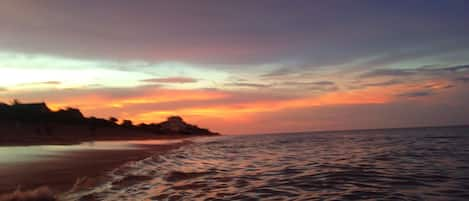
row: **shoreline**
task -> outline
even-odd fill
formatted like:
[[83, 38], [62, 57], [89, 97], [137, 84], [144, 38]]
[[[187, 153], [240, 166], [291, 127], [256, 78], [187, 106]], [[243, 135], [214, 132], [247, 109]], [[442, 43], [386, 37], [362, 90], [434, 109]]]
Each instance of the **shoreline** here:
[[[43, 160], [23, 163], [2, 165], [0, 169], [0, 197], [12, 193], [20, 187], [21, 192], [36, 189], [44, 186], [50, 189], [54, 194], [59, 195], [67, 192], [77, 187], [77, 191], [92, 188], [105, 181], [107, 177], [106, 173], [128, 162], [141, 160], [156, 154], [162, 154], [190, 143], [189, 140], [177, 143], [152, 145], [137, 145], [137, 149], [90, 150], [84, 150], [72, 151], [48, 158]], [[76, 186], [77, 182], [80, 185]]]
[[36, 133], [34, 126], [27, 126], [20, 128], [16, 128], [11, 125], [3, 125], [0, 123], [0, 142], [0, 146], [6, 147], [17, 146], [53, 145], [74, 145], [86, 142], [101, 141], [119, 141], [142, 140], [163, 140], [180, 139], [204, 136], [216, 136], [216, 134], [211, 135], [205, 134], [183, 134], [173, 133], [157, 134], [136, 129], [132, 129], [115, 127], [106, 127], [98, 129], [92, 133], [86, 128], [82, 126], [64, 125], [56, 126], [53, 134], [49, 135]]
[[0, 147], [16, 147], [20, 146], [24, 147], [31, 146], [38, 146], [61, 145], [76, 145], [89, 142], [106, 141], [130, 141], [161, 140], [174, 140], [187, 139], [199, 137], [206, 137], [217, 136], [215, 135], [196, 135], [174, 134], [159, 134], [161, 135], [137, 136], [129, 136], [121, 137], [123, 136], [111, 137], [106, 137], [86, 138], [74, 140], [73, 139], [57, 138], [42, 138], [15, 140], [8, 140], [0, 139]]

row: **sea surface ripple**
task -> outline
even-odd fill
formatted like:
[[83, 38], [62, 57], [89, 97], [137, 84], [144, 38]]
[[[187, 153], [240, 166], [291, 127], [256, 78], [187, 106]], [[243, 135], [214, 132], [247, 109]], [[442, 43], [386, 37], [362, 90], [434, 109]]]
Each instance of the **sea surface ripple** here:
[[351, 131], [295, 134], [243, 136], [229, 136], [201, 139], [192, 144], [180, 148], [163, 155], [154, 156], [141, 161], [127, 164], [112, 172], [112, 181], [91, 191], [73, 195], [85, 200], [264, 200], [469, 200], [469, 127], [451, 128], [401, 129], [364, 131]]

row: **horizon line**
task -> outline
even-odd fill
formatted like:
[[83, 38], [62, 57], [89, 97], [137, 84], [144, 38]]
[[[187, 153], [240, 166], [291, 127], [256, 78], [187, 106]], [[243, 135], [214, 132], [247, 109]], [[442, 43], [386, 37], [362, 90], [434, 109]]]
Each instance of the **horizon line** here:
[[272, 135], [293, 134], [305, 134], [326, 133], [344, 132], [355, 131], [370, 131], [387, 130], [391, 130], [412, 129], [421, 129], [430, 128], [428, 129], [435, 128], [440, 128], [461, 127], [469, 127], [469, 123], [465, 124], [450, 124], [446, 125], [428, 126], [418, 126], [398, 127], [394, 127], [372, 128], [361, 128], [345, 129], [341, 129], [333, 130], [335, 129], [327, 130], [328, 129], [322, 130], [314, 130], [304, 131], [282, 132], [275, 132], [261, 133], [229, 134], [223, 134], [226, 135]]

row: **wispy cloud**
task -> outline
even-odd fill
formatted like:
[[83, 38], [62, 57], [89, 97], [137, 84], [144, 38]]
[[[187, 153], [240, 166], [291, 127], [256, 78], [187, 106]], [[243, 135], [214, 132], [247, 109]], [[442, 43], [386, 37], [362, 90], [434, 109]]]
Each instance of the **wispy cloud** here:
[[285, 68], [280, 68], [267, 73], [261, 75], [261, 77], [276, 77], [283, 76], [291, 74], [295, 72], [294, 70], [290, 68], [284, 67]]
[[189, 83], [194, 83], [198, 81], [198, 80], [193, 78], [187, 77], [168, 77], [166, 78], [156, 78], [141, 80], [144, 82], [161, 83], [176, 83], [180, 84]]
[[59, 85], [63, 83], [59, 81], [44, 81], [42, 82], [38, 82], [22, 83], [17, 85], [22, 86], [39, 86], [46, 85], [50, 86]]
[[411, 97], [409, 98], [416, 97], [421, 97], [428, 96], [432, 95], [432, 92], [430, 91], [412, 91], [414, 92], [409, 92], [398, 94], [398, 96], [407, 97]]
[[377, 69], [369, 71], [364, 73], [359, 76], [361, 78], [386, 77], [400, 77], [418, 75], [437, 75], [450, 73], [454, 73], [463, 72], [469, 70], [469, 65], [454, 65], [456, 66], [439, 67], [427, 66], [423, 66], [418, 68], [404, 69]]
[[454, 85], [452, 84], [447, 83], [443, 82], [444, 83], [436, 82], [432, 82], [434, 83], [430, 83], [423, 86], [423, 88], [431, 89], [435, 90], [442, 89], [448, 89], [454, 87]]
[[373, 70], [360, 75], [361, 78], [380, 77], [388, 76], [391, 77], [395, 77], [410, 76], [416, 74], [416, 71], [414, 70], [400, 69], [376, 69], [378, 70]]
[[59, 81], [47, 81], [45, 82], [40, 82], [39, 84], [54, 85], [58, 85], [62, 83]]
[[469, 83], [469, 77], [459, 77], [461, 78], [457, 78], [454, 80], [459, 81], [465, 83]]
[[254, 83], [244, 82], [236, 82], [232, 83], [228, 83], [224, 85], [226, 86], [230, 86], [241, 87], [246, 87], [259, 88], [263, 88], [270, 87], [273, 85], [267, 84]]
[[278, 85], [280, 86], [287, 87], [302, 88], [307, 90], [323, 92], [337, 91], [339, 88], [334, 81], [313, 81], [309, 82], [299, 81], [286, 81], [288, 82], [283, 82]]
[[459, 72], [469, 70], [469, 64], [464, 64], [466, 65], [447, 66], [449, 67], [436, 68], [425, 66], [418, 69], [416, 69], [423, 72], [427, 71], [428, 72]]
[[336, 84], [332, 81], [321, 81], [307, 82], [293, 81], [289, 81], [287, 82], [283, 82], [282, 85], [312, 85], [325, 86], [329, 86], [334, 85]]
[[403, 83], [403, 81], [394, 79], [392, 80], [391, 80], [379, 82], [365, 83], [359, 85], [362, 87], [376, 87], [387, 86], [399, 84]]

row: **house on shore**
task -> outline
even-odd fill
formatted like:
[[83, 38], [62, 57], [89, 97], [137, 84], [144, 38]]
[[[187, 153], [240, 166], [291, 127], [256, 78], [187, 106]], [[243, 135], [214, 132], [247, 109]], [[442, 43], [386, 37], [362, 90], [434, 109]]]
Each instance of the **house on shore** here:
[[42, 102], [38, 103], [18, 103], [16, 102], [10, 106], [10, 110], [19, 112], [36, 113], [47, 113], [51, 112], [51, 111], [46, 104], [47, 103]]

